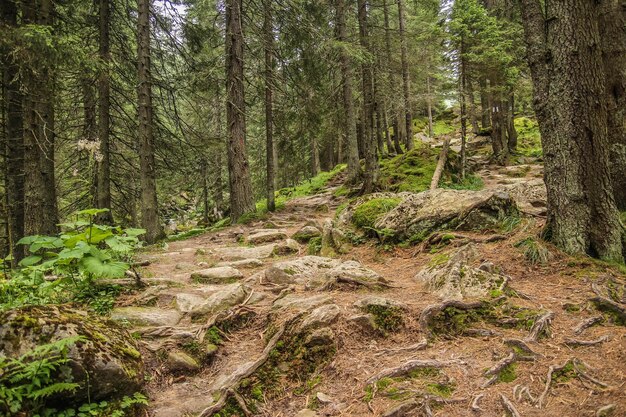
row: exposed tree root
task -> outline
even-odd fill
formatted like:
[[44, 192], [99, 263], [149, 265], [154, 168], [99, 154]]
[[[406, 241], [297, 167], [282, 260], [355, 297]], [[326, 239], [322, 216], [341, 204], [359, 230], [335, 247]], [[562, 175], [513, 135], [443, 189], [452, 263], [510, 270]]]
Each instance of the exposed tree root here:
[[301, 316], [296, 314], [296, 316], [282, 323], [278, 328], [276, 332], [265, 347], [260, 357], [255, 361], [250, 363], [243, 369], [238, 369], [236, 373], [229, 378], [225, 385], [216, 390], [219, 399], [216, 403], [202, 411], [198, 417], [209, 417], [218, 412], [225, 406], [229, 397], [233, 396], [234, 399], [239, 402], [234, 395], [238, 386], [242, 380], [250, 376], [260, 368], [268, 359], [272, 350], [274, 349], [288, 327], [288, 326]]
[[542, 333], [549, 334], [550, 329], [549, 328], [551, 322], [555, 314], [551, 311], [548, 311], [536, 320], [533, 325], [528, 336], [523, 340], [528, 341], [537, 341]]
[[497, 381], [500, 373], [508, 366], [516, 362], [518, 358], [516, 352], [511, 352], [509, 355], [498, 362], [491, 368], [485, 371], [484, 375], [491, 378], [482, 385], [482, 388], [485, 388], [490, 385]]
[[517, 339], [507, 339], [503, 341], [506, 345], [512, 348], [516, 351], [517, 357], [518, 360], [529, 361], [533, 360], [539, 355], [531, 349], [524, 341]]
[[440, 405], [463, 402], [467, 400], [464, 398], [452, 399], [448, 399], [418, 391], [419, 392], [413, 392], [416, 396], [416, 398], [408, 400], [389, 410], [382, 415], [384, 417], [403, 417], [408, 413], [418, 408], [421, 408], [424, 415], [431, 417], [433, 416], [432, 407], [433, 403]]
[[505, 411], [509, 417], [521, 417], [520, 413], [517, 410], [513, 404], [507, 397], [502, 394], [500, 394], [502, 404], [505, 410]]
[[376, 289], [380, 287], [389, 288], [401, 288], [392, 285], [384, 279], [374, 282], [364, 280], [345, 276], [341, 276], [336, 278], [336, 282], [340, 284], [342, 283], [352, 285], [361, 286], [365, 287], [369, 289]]
[[388, 354], [392, 354], [402, 352], [412, 352], [424, 349], [428, 347], [427, 341], [420, 341], [422, 342], [405, 347], [398, 348], [394, 349], [382, 349], [376, 352], [373, 356], [383, 356]]
[[472, 411], [477, 412], [483, 411], [482, 410], [479, 405], [479, 403], [482, 399], [484, 396], [484, 394], [480, 394], [476, 396], [475, 396], [472, 402], [471, 407]]
[[403, 417], [409, 412], [419, 407], [419, 403], [416, 399], [411, 399], [400, 404], [394, 407], [386, 412], [381, 416], [385, 417]]
[[457, 300], [449, 300], [442, 303], [428, 306], [422, 311], [419, 321], [420, 328], [424, 335], [428, 338], [432, 337], [432, 331], [430, 327], [432, 321], [435, 316], [450, 307], [452, 307], [461, 310], [468, 310], [477, 309], [484, 306], [485, 303], [480, 301], [474, 302], [465, 302]]
[[546, 382], [543, 391], [537, 399], [537, 408], [543, 408], [545, 401], [546, 397], [548, 394], [550, 387], [552, 383], [553, 377], [554, 372], [564, 369], [567, 365], [571, 363], [571, 359], [560, 366], [556, 366], [554, 365], [550, 366], [546, 378]]
[[436, 246], [449, 241], [451, 237], [459, 242], [452, 242], [452, 246], [460, 246], [469, 243], [489, 243], [508, 239], [506, 236], [497, 234], [489, 236], [485, 238], [479, 238], [454, 232], [436, 232], [432, 234], [419, 245], [413, 256], [420, 252], [427, 252], [432, 246]]
[[441, 368], [455, 361], [449, 361], [443, 362], [435, 360], [427, 360], [411, 360], [399, 366], [385, 369], [377, 374], [369, 378], [366, 382], [368, 385], [376, 383], [379, 379], [390, 377], [396, 377], [405, 376], [415, 369], [426, 368]]
[[581, 340], [570, 338], [566, 339], [564, 342], [566, 345], [574, 347], [577, 346], [591, 346], [603, 343], [611, 339], [610, 334], [606, 334], [594, 340]]
[[513, 394], [515, 398], [518, 402], [523, 400], [525, 396], [532, 404], [537, 403], [537, 399], [534, 398], [530, 392], [529, 388], [527, 386], [523, 385], [516, 385], [513, 389]]
[[575, 327], [574, 326], [573, 331], [575, 335], [579, 335], [584, 331], [594, 325], [603, 321], [603, 317], [601, 316], [595, 316], [584, 320]]

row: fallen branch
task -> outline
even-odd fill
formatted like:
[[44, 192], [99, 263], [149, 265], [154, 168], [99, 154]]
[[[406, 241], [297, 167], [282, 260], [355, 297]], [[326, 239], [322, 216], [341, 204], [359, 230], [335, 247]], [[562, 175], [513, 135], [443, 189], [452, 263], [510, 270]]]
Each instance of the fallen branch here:
[[548, 311], [536, 320], [533, 325], [528, 336], [523, 340], [528, 341], [536, 341], [542, 333], [549, 333], [549, 327], [554, 315], [553, 311]]
[[581, 340], [570, 338], [566, 339], [564, 342], [566, 345], [574, 347], [577, 346], [591, 346], [603, 343], [611, 339], [610, 334], [606, 334], [594, 340]]
[[435, 170], [433, 176], [430, 186], [430, 190], [434, 190], [434, 189], [438, 188], [439, 182], [444, 169], [450, 142], [449, 138], [444, 140], [442, 149], [438, 158], [438, 162]]
[[593, 326], [594, 325], [603, 321], [603, 317], [601, 316], [595, 316], [584, 320], [575, 327], [574, 326], [573, 331], [575, 335], [579, 335], [585, 330]]
[[502, 394], [500, 394], [502, 404], [504, 408], [506, 413], [511, 417], [521, 417], [520, 413], [517, 410], [513, 404], [507, 397]]

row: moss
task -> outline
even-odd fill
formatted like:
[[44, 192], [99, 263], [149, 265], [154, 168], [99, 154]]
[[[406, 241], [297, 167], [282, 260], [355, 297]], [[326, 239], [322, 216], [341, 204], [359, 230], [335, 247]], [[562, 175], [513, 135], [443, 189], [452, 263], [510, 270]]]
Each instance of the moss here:
[[373, 198], [359, 205], [354, 211], [352, 218], [353, 225], [363, 229], [374, 229], [376, 221], [384, 214], [385, 214], [400, 204], [401, 200], [400, 198]]
[[542, 151], [541, 138], [538, 124], [536, 120], [525, 117], [519, 117], [514, 120], [514, 124], [518, 135], [518, 145], [516, 151], [519, 154], [528, 157], [541, 158], [543, 154]]
[[416, 142], [416, 148], [393, 158], [381, 161], [380, 182], [384, 189], [391, 191], [399, 192], [403, 191], [420, 192], [429, 189], [431, 180], [436, 167], [436, 159], [437, 151], [428, 146]]
[[311, 239], [310, 239], [307, 246], [307, 251], [308, 255], [319, 255], [320, 252], [322, 248], [322, 238], [320, 237], [315, 237]]
[[570, 380], [578, 375], [578, 373], [575, 368], [572, 362], [568, 361], [563, 368], [552, 373], [552, 381], [559, 383], [564, 383]]
[[404, 322], [401, 309], [397, 307], [392, 306], [372, 305], [368, 305], [364, 310], [368, 313], [373, 315], [376, 326], [380, 330], [385, 334], [388, 332], [396, 332], [403, 326]]
[[213, 417], [227, 417], [242, 416], [246, 415], [245, 413], [238, 404], [236, 400], [231, 397], [229, 397], [226, 402], [223, 408], [217, 413], [213, 414]]
[[437, 377], [441, 374], [441, 370], [437, 368], [433, 367], [424, 367], [422, 368], [418, 368], [413, 370], [408, 374], [409, 378], [430, 378]]
[[502, 369], [498, 375], [498, 382], [502, 382], [507, 383], [514, 381], [517, 377], [516, 369], [516, 365], [515, 363], [511, 363]]
[[426, 390], [432, 394], [445, 398], [447, 398], [451, 396], [455, 389], [454, 384], [450, 383], [430, 383], [426, 385]]
[[217, 345], [219, 345], [223, 343], [223, 341], [221, 337], [219, 329], [215, 326], [212, 326], [212, 327], [208, 329], [205, 335], [204, 340], [207, 342]]
[[428, 264], [429, 268], [435, 268], [447, 264], [450, 258], [448, 253], [441, 253], [433, 256], [430, 260]]

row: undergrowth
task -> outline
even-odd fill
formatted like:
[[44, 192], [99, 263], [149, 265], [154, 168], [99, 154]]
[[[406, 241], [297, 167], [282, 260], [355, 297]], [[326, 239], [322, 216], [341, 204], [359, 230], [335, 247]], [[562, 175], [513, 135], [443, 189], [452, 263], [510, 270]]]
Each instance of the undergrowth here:
[[518, 134], [518, 140], [517, 153], [527, 157], [541, 158], [543, 154], [541, 143], [541, 138], [538, 124], [536, 120], [525, 117], [519, 117], [514, 120], [515, 128]]

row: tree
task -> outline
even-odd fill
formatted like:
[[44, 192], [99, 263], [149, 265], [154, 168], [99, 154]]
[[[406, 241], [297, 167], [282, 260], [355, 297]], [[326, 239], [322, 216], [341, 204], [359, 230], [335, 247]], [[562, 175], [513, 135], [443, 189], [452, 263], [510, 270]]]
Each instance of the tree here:
[[98, 124], [99, 156], [97, 176], [96, 197], [96, 208], [108, 208], [109, 211], [102, 213], [99, 217], [98, 221], [106, 224], [113, 224], [112, 200], [111, 196], [110, 159], [110, 67], [111, 63], [110, 48], [110, 4], [111, 0], [99, 0], [99, 45], [100, 73], [98, 79], [98, 114], [99, 120]]
[[605, 96], [606, 86], [597, 16], [599, 4], [585, 0], [570, 0], [551, 3], [546, 14], [538, 0], [521, 0], [525, 36], [528, 46], [528, 58], [534, 85], [534, 104], [541, 134], [544, 153], [545, 179], [548, 196], [548, 216], [544, 232], [544, 236], [566, 252], [574, 254], [589, 254], [603, 259], [623, 261], [621, 236], [622, 232], [614, 199], [609, 166], [609, 139], [607, 131], [607, 102], [597, 98]]
[[405, 15], [405, 7], [404, 0], [397, 0], [399, 23], [399, 32], [401, 48], [401, 57], [402, 75], [403, 87], [404, 109], [406, 136], [406, 145], [408, 150], [413, 149], [414, 145], [412, 129], [411, 93], [410, 88], [410, 79], [407, 48], [406, 30], [405, 29], [406, 24]]
[[618, 209], [626, 211], [626, 74], [624, 70], [626, 66], [626, 10], [623, 4], [615, 0], [602, 0], [598, 9], [603, 62], [606, 76], [606, 96], [608, 120], [608, 129], [610, 146], [610, 165], [612, 177], [614, 194]]
[[[24, 257], [23, 245], [16, 245], [17, 241], [24, 235], [24, 155], [22, 105], [23, 96], [20, 90], [19, 68], [13, 48], [6, 44], [2, 49], [3, 85], [3, 107], [2, 111], [5, 116], [5, 144], [4, 149], [6, 170], [4, 174], [7, 206], [7, 213], [9, 245], [14, 265]], [[0, 23], [3, 33], [9, 34], [17, 28], [18, 7], [15, 1], [11, 0], [0, 3]]]
[[226, 72], [228, 147], [227, 146], [230, 189], [230, 201], [231, 219], [235, 222], [244, 214], [254, 212], [255, 208], [249, 172], [249, 167], [247, 158], [245, 136], [246, 132], [245, 119], [244, 76], [244, 61], [243, 54], [244, 44], [242, 24], [242, 7], [241, 0], [226, 0]]
[[263, 26], [265, 46], [264, 48], [265, 68], [265, 110], [266, 142], [267, 176], [266, 180], [267, 184], [267, 207], [269, 211], [275, 211], [275, 172], [276, 168], [275, 165], [276, 148], [273, 139], [273, 84], [274, 80], [273, 72], [274, 36], [272, 24], [272, 5], [270, 1], [264, 0], [264, 21]]
[[156, 183], [156, 170], [154, 154], [154, 146], [152, 92], [150, 40], [150, 0], [138, 0], [137, 38], [138, 70], [138, 124], [141, 194], [141, 223], [146, 232], [144, 238], [149, 243], [153, 243], [164, 235], [159, 218]]
[[336, 8], [337, 36], [340, 43], [340, 65], [342, 77], [342, 90], [346, 139], [348, 174], [348, 181], [354, 183], [360, 178], [361, 172], [356, 126], [356, 121], [352, 88], [353, 78], [351, 60], [348, 52], [345, 4], [344, 0], [336, 0]]

